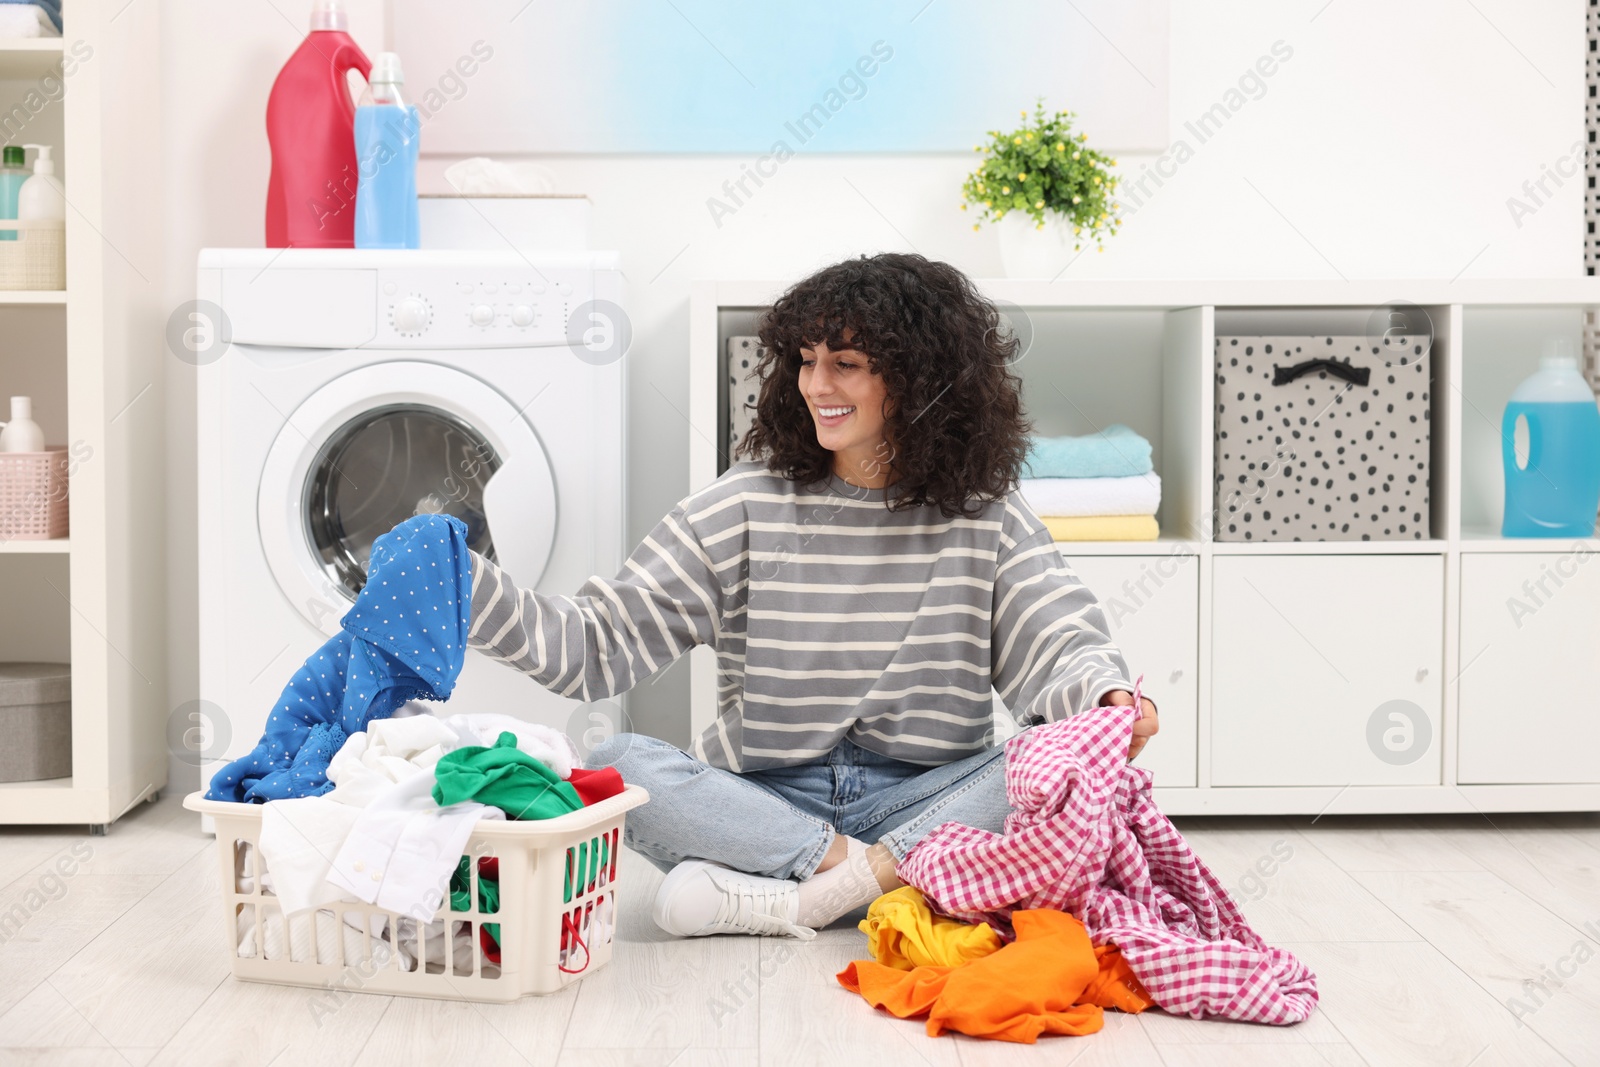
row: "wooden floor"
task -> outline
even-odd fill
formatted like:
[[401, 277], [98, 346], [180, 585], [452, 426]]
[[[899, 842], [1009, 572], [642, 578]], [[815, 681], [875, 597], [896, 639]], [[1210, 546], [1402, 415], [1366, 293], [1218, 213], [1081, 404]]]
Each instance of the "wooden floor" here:
[[[318, 991], [237, 982], [227, 973], [212, 847], [194, 816], [169, 797], [132, 813], [102, 838], [87, 837], [85, 827], [0, 829], [0, 912], [21, 923], [0, 946], [0, 1064], [85, 1064], [558, 1065], [912, 1064], [945, 1067], [1012, 1064], [1138, 1065], [1398, 1065], [1595, 1064], [1600, 1057], [1600, 816], [1351, 817], [1182, 820], [1181, 826], [1198, 852], [1235, 893], [1262, 936], [1299, 954], [1320, 978], [1321, 1011], [1292, 1029], [1108, 1012], [1105, 1030], [1093, 1036], [1045, 1038], [1033, 1047], [925, 1034], [922, 1023], [882, 1016], [837, 985], [833, 974], [864, 953], [864, 937], [845, 921], [808, 943], [740, 937], [672, 940], [652, 926], [647, 909], [660, 873], [630, 852], [618, 880], [624, 897], [616, 956], [609, 965], [562, 994], [499, 1006], [357, 994], [329, 1018], [310, 1010]], [[69, 879], [51, 873], [62, 855], [84, 860]]]

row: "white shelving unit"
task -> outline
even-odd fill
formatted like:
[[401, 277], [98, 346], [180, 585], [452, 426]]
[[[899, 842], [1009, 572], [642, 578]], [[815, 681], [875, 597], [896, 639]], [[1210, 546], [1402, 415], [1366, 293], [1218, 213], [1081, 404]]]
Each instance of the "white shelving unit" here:
[[[1512, 387], [1536, 369], [1544, 338], [1563, 335], [1581, 352], [1583, 311], [1600, 305], [1600, 278], [1549, 281], [1045, 281], [977, 278], [982, 292], [1028, 318], [1032, 343], [1018, 364], [1027, 412], [1041, 434], [1084, 433], [1118, 421], [1150, 438], [1163, 489], [1157, 542], [1060, 543], [1063, 555], [1102, 601], [1113, 637], [1162, 709], [1162, 731], [1140, 759], [1155, 772], [1157, 799], [1169, 814], [1461, 812], [1600, 810], [1600, 541], [1499, 538], [1503, 492], [1500, 417]], [[1214, 541], [1208, 522], [1214, 499], [1214, 338], [1220, 334], [1366, 334], [1373, 312], [1399, 304], [1423, 308], [1432, 322], [1429, 539], [1408, 541], [1245, 543]], [[727, 467], [726, 337], [748, 333], [788, 281], [695, 281], [690, 306], [690, 490], [713, 482]], [[707, 647], [691, 653], [691, 730], [698, 733], [715, 714], [715, 654]], [[1397, 720], [1388, 701], [1406, 701]]]
[[0, 293], [0, 394], [32, 395], [49, 443], [71, 448], [69, 539], [0, 542], [0, 660], [37, 660], [72, 663], [72, 776], [63, 779], [0, 784], [0, 824], [86, 823], [99, 832], [139, 801], [154, 798], [167, 781], [163, 513], [165, 328], [167, 308], [161, 307], [159, 5], [74, 0], [63, 38], [0, 41], [0, 122], [6, 142], [52, 144], [67, 194], [65, 291]]

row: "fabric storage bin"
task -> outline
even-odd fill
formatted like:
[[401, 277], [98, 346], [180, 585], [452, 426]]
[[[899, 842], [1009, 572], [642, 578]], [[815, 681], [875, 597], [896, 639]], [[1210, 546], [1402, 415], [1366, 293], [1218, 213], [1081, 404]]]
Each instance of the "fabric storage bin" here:
[[0, 232], [14, 234], [16, 239], [0, 241], [0, 290], [60, 290], [65, 288], [65, 230], [62, 225], [49, 223], [27, 223], [0, 219]]
[[[184, 807], [214, 817], [227, 954], [235, 977], [244, 980], [322, 988], [338, 993], [359, 992], [500, 1003], [555, 992], [609, 962], [616, 932], [619, 855], [626, 812], [650, 799], [643, 787], [628, 785], [623, 793], [554, 819], [478, 822], [463, 852], [471, 868], [470, 911], [439, 910], [445, 925], [436, 956], [412, 919], [367, 904], [337, 902], [292, 916], [285, 933], [282, 912], [261, 876], [268, 873], [259, 849], [263, 805], [208, 801], [200, 790], [186, 796]], [[498, 861], [498, 907], [480, 912], [478, 860], [491, 857]], [[497, 925], [500, 964], [491, 963], [480, 945], [480, 926]]]
[[66, 446], [53, 446], [42, 452], [0, 453], [0, 540], [38, 540], [65, 537], [69, 535], [69, 456]]
[[1377, 340], [1360, 336], [1219, 336], [1215, 339], [1216, 387], [1215, 440], [1215, 537], [1220, 541], [1420, 540], [1429, 538], [1431, 338], [1396, 334]]
[[0, 782], [21, 782], [70, 777], [72, 772], [71, 705], [71, 667], [65, 663], [0, 662], [0, 769]]
[[733, 463], [733, 449], [737, 446], [756, 419], [756, 400], [761, 392], [761, 379], [755, 376], [756, 365], [765, 353], [759, 337], [729, 337], [728, 342], [728, 463]]

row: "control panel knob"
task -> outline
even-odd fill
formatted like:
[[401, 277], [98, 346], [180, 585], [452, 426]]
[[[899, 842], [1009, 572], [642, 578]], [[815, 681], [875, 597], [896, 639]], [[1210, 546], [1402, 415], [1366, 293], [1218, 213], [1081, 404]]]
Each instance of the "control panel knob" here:
[[470, 312], [470, 321], [477, 326], [491, 326], [495, 319], [495, 312], [491, 306], [484, 304], [473, 306]]
[[431, 309], [427, 302], [420, 297], [408, 296], [394, 305], [392, 313], [392, 323], [397, 332], [404, 334], [420, 334], [428, 327], [431, 316]]
[[526, 327], [532, 325], [535, 317], [534, 309], [527, 305], [516, 305], [511, 312], [511, 322], [518, 327]]

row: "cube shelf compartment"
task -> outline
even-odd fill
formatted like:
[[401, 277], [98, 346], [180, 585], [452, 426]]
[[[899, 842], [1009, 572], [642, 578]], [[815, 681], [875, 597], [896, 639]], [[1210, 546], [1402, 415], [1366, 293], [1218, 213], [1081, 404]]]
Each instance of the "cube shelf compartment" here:
[[[1162, 732], [1140, 759], [1155, 772], [1157, 800], [1172, 814], [1366, 813], [1600, 809], [1600, 594], [1600, 539], [1508, 539], [1498, 536], [1503, 500], [1499, 419], [1512, 387], [1536, 368], [1545, 339], [1567, 336], [1577, 354], [1600, 305], [1600, 278], [1556, 280], [1227, 281], [1046, 281], [974, 279], [1010, 315], [1025, 316], [1031, 347], [1018, 363], [1027, 411], [1041, 434], [1083, 433], [1120, 421], [1150, 438], [1162, 488], [1158, 542], [1059, 543], [1060, 551], [1102, 602], [1111, 634], [1162, 709]], [[1220, 542], [1214, 539], [1214, 338], [1220, 335], [1365, 335], [1397, 315], [1409, 329], [1422, 317], [1431, 329], [1429, 537], [1421, 540]], [[720, 433], [689, 432], [690, 488], [704, 487], [728, 467], [713, 442], [727, 440], [726, 337], [754, 331], [755, 320], [789, 282], [695, 281], [690, 308], [690, 424]], [[1553, 695], [1579, 708], [1556, 755], [1528, 723], [1526, 707]], [[710, 723], [715, 705], [715, 652], [700, 647], [692, 655], [691, 731]], [[1013, 733], [997, 700], [997, 739]]]

